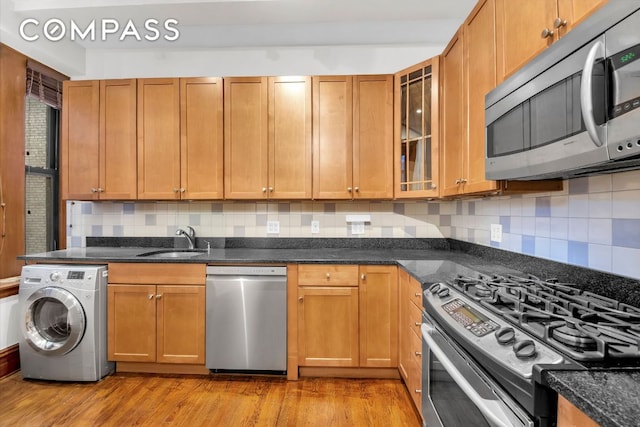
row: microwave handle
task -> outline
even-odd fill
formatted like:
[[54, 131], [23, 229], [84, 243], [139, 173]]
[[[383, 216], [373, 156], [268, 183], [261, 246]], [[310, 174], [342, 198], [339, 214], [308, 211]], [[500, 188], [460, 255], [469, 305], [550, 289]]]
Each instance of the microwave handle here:
[[506, 427], [512, 427], [512, 423], [507, 419], [502, 417], [503, 412], [500, 406], [489, 400], [483, 398], [467, 380], [464, 375], [458, 369], [442, 348], [438, 345], [431, 335], [434, 331], [433, 327], [427, 324], [423, 323], [421, 327], [422, 337], [430, 351], [437, 357], [443, 367], [457, 384], [464, 392], [493, 426]]
[[592, 74], [596, 59], [599, 57], [604, 57], [604, 46], [602, 40], [597, 40], [594, 45], [590, 49], [586, 59], [582, 74], [580, 93], [580, 99], [582, 114], [586, 129], [589, 136], [593, 142], [597, 147], [601, 147], [603, 143], [599, 136], [593, 113], [593, 100], [591, 95], [592, 81]]

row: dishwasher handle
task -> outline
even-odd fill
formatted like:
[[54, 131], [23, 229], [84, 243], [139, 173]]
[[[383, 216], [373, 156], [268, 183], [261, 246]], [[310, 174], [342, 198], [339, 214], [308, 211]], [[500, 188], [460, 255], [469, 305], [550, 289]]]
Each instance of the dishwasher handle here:
[[207, 276], [217, 275], [218, 276], [287, 276], [287, 266], [257, 266], [243, 265], [241, 266], [207, 266], [206, 271]]

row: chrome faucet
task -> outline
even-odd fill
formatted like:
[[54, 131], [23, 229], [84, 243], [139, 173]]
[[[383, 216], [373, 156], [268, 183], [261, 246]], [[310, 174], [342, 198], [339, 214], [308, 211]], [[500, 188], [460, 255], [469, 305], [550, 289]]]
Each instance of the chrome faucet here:
[[185, 229], [179, 228], [177, 229], [175, 234], [178, 235], [184, 235], [187, 239], [189, 243], [189, 249], [194, 249], [195, 247], [195, 231], [193, 227], [189, 226], [187, 226], [188, 231], [183, 230]]

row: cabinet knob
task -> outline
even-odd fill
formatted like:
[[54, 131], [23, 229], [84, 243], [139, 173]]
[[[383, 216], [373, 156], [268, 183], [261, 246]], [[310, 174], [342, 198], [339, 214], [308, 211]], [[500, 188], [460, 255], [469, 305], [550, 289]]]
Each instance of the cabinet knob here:
[[99, 190], [96, 188], [91, 188], [91, 192], [94, 193], [95, 193]]
[[303, 297], [299, 297], [298, 300], [299, 303], [302, 303], [303, 301]]
[[262, 192], [265, 193], [266, 193], [267, 189], [266, 187], [262, 187]]
[[416, 350], [415, 355], [420, 357], [422, 354], [422, 352], [417, 351]]
[[274, 190], [274, 188], [273, 187], [269, 187], [269, 192], [273, 192]]
[[98, 187], [97, 191], [100, 193], [104, 192], [104, 189], [100, 187]]
[[567, 25], [567, 21], [559, 17], [557, 17], [554, 21], [553, 26], [556, 30], [557, 29], [561, 28]]
[[461, 179], [456, 179], [455, 182], [456, 185], [459, 185], [461, 183]]
[[422, 393], [422, 390], [420, 389], [415, 389], [415, 393], [420, 394]]
[[154, 297], [158, 300], [162, 298], [162, 294], [159, 294]]
[[149, 294], [148, 297], [149, 300], [153, 299], [154, 295], [153, 294]]
[[460, 183], [464, 184], [468, 182], [468, 179], [464, 178], [460, 180]]
[[181, 193], [184, 193], [186, 191], [184, 187], [182, 187], [179, 189]]
[[176, 193], [180, 192], [179, 191], [179, 188], [173, 188], [173, 192]]
[[352, 192], [352, 187], [348, 187], [347, 190], [348, 192]]
[[359, 192], [359, 187], [356, 187], [354, 188], [355, 192]]
[[326, 278], [329, 279], [330, 279], [330, 274], [328, 271], [326, 274]]
[[366, 280], [366, 275], [364, 274], [361, 275], [361, 280]]
[[549, 38], [553, 36], [554, 35], [554, 31], [547, 28], [546, 28], [541, 32], [541, 36], [544, 40], [544, 38]]
[[421, 327], [420, 326], [423, 324], [420, 322], [415, 322], [415, 326]]
[[416, 297], [420, 297], [421, 295], [422, 294], [417, 292], [413, 295]]

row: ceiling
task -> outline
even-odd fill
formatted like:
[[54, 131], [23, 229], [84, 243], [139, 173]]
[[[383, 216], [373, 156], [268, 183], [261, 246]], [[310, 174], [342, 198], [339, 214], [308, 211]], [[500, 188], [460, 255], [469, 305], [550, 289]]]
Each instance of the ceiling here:
[[[58, 19], [65, 24], [69, 38], [71, 20], [83, 30], [95, 19], [98, 30], [95, 40], [77, 38], [75, 42], [86, 48], [113, 49], [162, 48], [177, 49], [200, 48], [239, 48], [301, 46], [446, 44], [464, 18], [468, 15], [476, 0], [217, 0], [93, 0], [12, 0], [12, 12], [22, 19], [32, 18], [39, 20], [40, 29], [34, 25], [28, 28], [32, 34], [42, 33], [42, 27], [47, 20]], [[178, 20], [174, 26], [180, 33], [174, 42], [162, 39], [148, 41], [143, 38], [145, 34], [152, 34], [144, 29], [145, 21], [150, 18], [158, 19], [160, 30], [167, 19]], [[100, 40], [100, 23], [106, 19], [116, 20], [121, 30], [107, 36], [105, 41]], [[121, 38], [122, 32], [130, 19], [143, 40], [137, 40], [133, 34]], [[162, 36], [170, 34], [162, 30]]]

